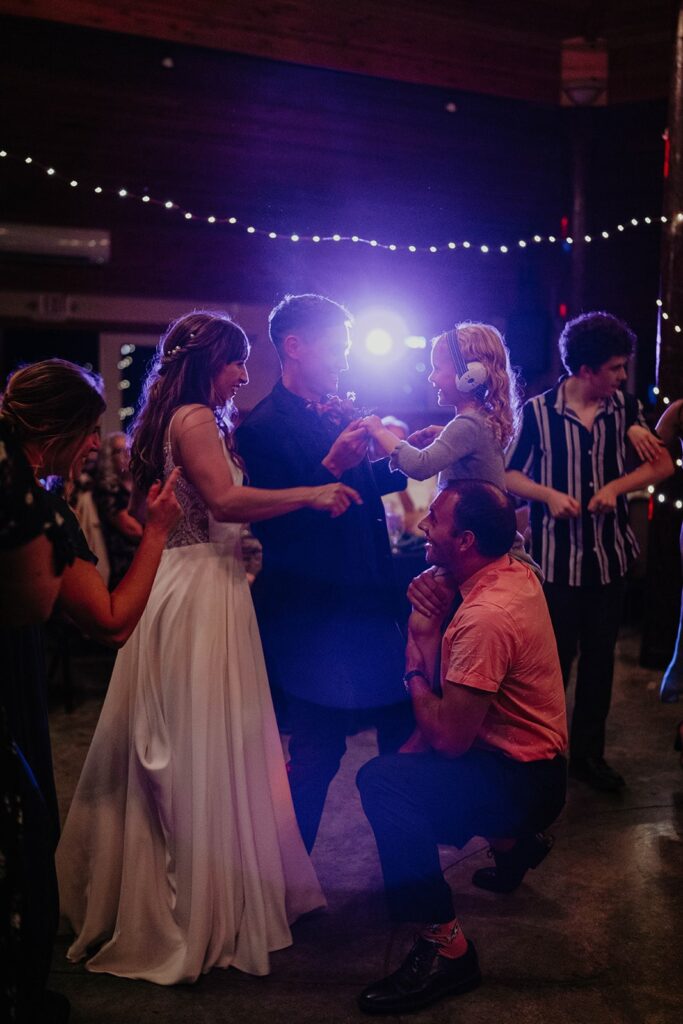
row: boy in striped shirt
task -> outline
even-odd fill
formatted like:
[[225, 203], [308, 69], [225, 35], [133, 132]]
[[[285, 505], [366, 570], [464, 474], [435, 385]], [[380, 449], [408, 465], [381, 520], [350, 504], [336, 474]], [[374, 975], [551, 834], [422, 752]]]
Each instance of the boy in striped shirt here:
[[[508, 451], [506, 481], [510, 492], [529, 501], [533, 558], [540, 564], [566, 688], [577, 648], [579, 653], [574, 709], [570, 738], [570, 775], [602, 791], [618, 791], [625, 779], [604, 760], [605, 725], [610, 706], [615, 648], [620, 620], [625, 575], [639, 550], [628, 520], [627, 493], [658, 483], [673, 472], [672, 458], [646, 426], [639, 401], [622, 390], [636, 337], [626, 324], [606, 312], [590, 312], [568, 322], [559, 339], [560, 354], [567, 373], [555, 387], [525, 403], [520, 434]], [[629, 440], [642, 462], [634, 471], [626, 472]]]

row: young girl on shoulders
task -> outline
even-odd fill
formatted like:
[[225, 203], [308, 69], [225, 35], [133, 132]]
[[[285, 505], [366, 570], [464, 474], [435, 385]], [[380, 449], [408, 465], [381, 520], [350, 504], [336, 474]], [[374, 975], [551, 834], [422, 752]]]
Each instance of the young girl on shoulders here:
[[396, 442], [396, 436], [385, 427], [377, 416], [366, 417], [364, 423], [380, 449], [392, 457], [392, 467], [400, 469], [409, 477], [422, 480], [438, 473], [440, 490], [451, 480], [466, 478], [486, 480], [505, 489], [504, 452], [516, 432], [520, 404], [516, 379], [510, 365], [509, 353], [499, 332], [493, 326], [481, 323], [463, 323], [434, 339], [431, 356], [433, 368], [428, 380], [436, 390], [439, 406], [454, 407], [455, 415], [444, 428], [428, 427], [411, 435], [407, 441]]

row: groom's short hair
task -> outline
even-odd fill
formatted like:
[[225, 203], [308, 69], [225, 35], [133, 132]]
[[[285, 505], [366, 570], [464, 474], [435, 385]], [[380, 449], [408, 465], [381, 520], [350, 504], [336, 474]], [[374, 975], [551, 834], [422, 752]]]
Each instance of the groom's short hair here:
[[350, 324], [354, 321], [352, 315], [346, 307], [324, 296], [317, 294], [309, 293], [300, 295], [287, 295], [269, 314], [269, 330], [270, 338], [281, 358], [284, 339], [290, 334], [303, 334], [309, 340], [314, 340], [314, 336], [323, 329]]

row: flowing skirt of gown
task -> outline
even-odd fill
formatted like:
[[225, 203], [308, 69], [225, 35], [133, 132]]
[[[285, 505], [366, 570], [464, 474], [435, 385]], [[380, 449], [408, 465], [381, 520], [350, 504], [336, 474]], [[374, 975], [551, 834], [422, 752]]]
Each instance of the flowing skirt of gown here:
[[291, 945], [290, 922], [325, 903], [297, 827], [250, 594], [239, 552], [239, 526], [223, 527], [223, 541], [166, 549], [147, 607], [133, 635], [118, 656], [106, 699], [56, 853], [61, 905], [77, 936], [67, 955], [73, 961], [89, 956], [87, 969], [164, 984], [192, 982], [215, 966], [231, 966], [258, 976], [269, 972], [269, 952]]

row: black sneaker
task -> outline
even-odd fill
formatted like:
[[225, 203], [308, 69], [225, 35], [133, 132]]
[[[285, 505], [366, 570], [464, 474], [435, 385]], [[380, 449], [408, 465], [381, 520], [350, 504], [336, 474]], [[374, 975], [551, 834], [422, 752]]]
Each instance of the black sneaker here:
[[481, 977], [476, 950], [470, 941], [466, 953], [455, 959], [440, 956], [438, 943], [419, 937], [400, 968], [389, 976], [368, 986], [358, 997], [358, 1004], [361, 1010], [370, 1014], [395, 1014], [415, 1011], [423, 1008], [446, 996], [462, 994], [481, 985]]
[[578, 758], [574, 757], [570, 760], [568, 772], [570, 777], [586, 783], [596, 790], [608, 792], [616, 792], [625, 786], [625, 780], [619, 773], [606, 763], [603, 757], [592, 757]]
[[546, 832], [533, 835], [521, 837], [511, 850], [503, 852], [491, 849], [489, 853], [495, 861], [495, 867], [480, 868], [472, 874], [472, 883], [479, 888], [498, 893], [511, 893], [520, 885], [528, 869], [537, 867], [545, 858], [553, 847], [554, 837]]

